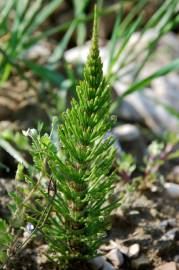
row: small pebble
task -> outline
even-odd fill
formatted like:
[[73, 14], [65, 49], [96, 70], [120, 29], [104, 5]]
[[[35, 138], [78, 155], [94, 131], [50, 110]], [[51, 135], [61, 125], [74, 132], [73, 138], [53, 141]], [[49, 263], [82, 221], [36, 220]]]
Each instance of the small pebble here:
[[131, 258], [137, 258], [139, 256], [140, 250], [140, 245], [136, 243], [136, 244], [131, 245], [129, 248], [128, 256]]
[[123, 124], [125, 125], [121, 125], [114, 128], [113, 131], [114, 135], [122, 141], [130, 141], [135, 140], [139, 138], [140, 138], [140, 132], [137, 126], [130, 124]]
[[178, 228], [174, 228], [170, 230], [162, 236], [161, 240], [167, 241], [168, 240], [173, 240], [171, 241], [175, 240], [179, 240], [179, 229]]
[[168, 227], [174, 227], [178, 224], [177, 223], [175, 218], [170, 218], [172, 219], [166, 219], [168, 220], [161, 221], [160, 226], [165, 229]]
[[179, 186], [178, 184], [166, 182], [164, 185], [164, 187], [166, 190], [168, 194], [171, 198], [178, 199], [179, 197]]
[[109, 259], [113, 265], [115, 268], [116, 266], [116, 268], [121, 266], [124, 262], [124, 258], [122, 254], [119, 250], [118, 248], [116, 248], [112, 249], [109, 253], [106, 254], [107, 259]]
[[158, 187], [156, 185], [152, 185], [151, 190], [153, 193], [157, 192], [158, 191]]
[[151, 210], [150, 208], [150, 213], [152, 217], [156, 218], [158, 213], [156, 209], [152, 208]]

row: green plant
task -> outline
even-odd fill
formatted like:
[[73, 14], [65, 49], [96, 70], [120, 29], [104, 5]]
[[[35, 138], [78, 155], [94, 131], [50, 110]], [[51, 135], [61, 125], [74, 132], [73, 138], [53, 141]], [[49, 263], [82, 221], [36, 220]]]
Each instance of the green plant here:
[[7, 251], [10, 246], [10, 245], [12, 242], [13, 238], [10, 234], [8, 230], [9, 230], [9, 227], [5, 220], [1, 219], [0, 220], [0, 263], [4, 263], [6, 260], [8, 256]]
[[[1, 65], [0, 72], [0, 82], [2, 83], [7, 80], [14, 69], [21, 78], [27, 80], [31, 86], [33, 86], [24, 73], [25, 67], [31, 64], [32, 66], [31, 70], [35, 73], [39, 74], [43, 77], [41, 73], [41, 69], [43, 70], [49, 80], [53, 82], [60, 82], [59, 75], [48, 70], [48, 75], [47, 72], [47, 68], [33, 64], [29, 62], [24, 60], [24, 55], [28, 49], [38, 43], [32, 44], [31, 42], [33, 35], [39, 28], [47, 19], [57, 8], [64, 0], [52, 0], [49, 4], [45, 4], [43, 0], [38, 0], [33, 3], [29, 0], [26, 0], [22, 2], [17, 0], [8, 0], [1, 2], [1, 6], [0, 31], [0, 61]], [[37, 40], [41, 42], [41, 39]]]
[[174, 133], [166, 133], [160, 141], [154, 140], [150, 143], [146, 150], [146, 154], [144, 155], [142, 164], [139, 168], [136, 164], [134, 157], [131, 154], [123, 152], [120, 154], [120, 158], [117, 161], [117, 173], [122, 181], [126, 183], [132, 184], [135, 188], [140, 190], [151, 189], [152, 185], [164, 180], [164, 175], [162, 169], [169, 161], [177, 159], [179, 156], [179, 151], [177, 150], [177, 146], [179, 142], [179, 137]]
[[[33, 141], [33, 146], [32, 153], [34, 161], [34, 166], [37, 176], [40, 172], [41, 177], [37, 182], [31, 177], [27, 176], [28, 182], [35, 186], [38, 196], [43, 196], [40, 202], [35, 201], [35, 212], [26, 219], [33, 223], [36, 229], [42, 232], [48, 243], [52, 252], [51, 256], [57, 263], [61, 262], [66, 269], [76, 269], [79, 263], [96, 255], [98, 247], [102, 240], [109, 225], [108, 218], [112, 210], [119, 205], [119, 200], [112, 204], [108, 204], [108, 199], [113, 192], [116, 177], [112, 166], [115, 158], [115, 149], [113, 145], [113, 137], [105, 135], [111, 127], [112, 121], [109, 114], [110, 102], [110, 91], [107, 81], [103, 77], [101, 60], [99, 54], [97, 39], [97, 19], [95, 16], [93, 31], [92, 44], [86, 65], [84, 69], [84, 80], [80, 82], [76, 89], [78, 99], [72, 101], [72, 107], [65, 112], [63, 116], [63, 123], [58, 129], [60, 144], [60, 153], [47, 134], [42, 136], [34, 130], [29, 130], [26, 135], [30, 135]], [[43, 178], [47, 185], [43, 185]]]
[[[31, 87], [38, 91], [36, 84], [32, 82], [31, 77], [29, 77], [28, 71], [38, 76], [43, 84], [41, 86], [44, 90], [44, 82], [47, 82], [61, 89], [65, 90], [64, 83], [65, 77], [61, 74], [57, 73], [56, 69], [61, 63], [60, 61], [64, 53], [73, 34], [77, 29], [77, 44], [82, 44], [84, 41], [86, 33], [86, 22], [92, 19], [92, 14], [86, 15], [83, 10], [89, 5], [89, 0], [86, 0], [82, 2], [75, 0], [73, 1], [74, 17], [70, 20], [59, 25], [51, 26], [48, 25], [48, 18], [63, 4], [64, 0], [53, 0], [49, 2], [44, 0], [38, 0], [34, 2], [29, 0], [20, 1], [18, 0], [2, 0], [0, 4], [0, 84], [2, 84], [9, 79], [12, 74], [19, 76], [22, 80], [26, 80], [30, 87]], [[36, 61], [30, 60], [26, 57], [28, 50], [33, 49], [33, 46], [41, 43], [42, 41], [47, 40], [57, 33], [64, 33], [64, 35], [56, 45], [50, 56], [46, 58], [46, 63], [42, 65]], [[108, 13], [116, 9], [116, 7], [112, 5], [112, 9], [105, 9], [101, 11], [101, 15]], [[42, 29], [45, 22], [47, 26], [43, 32]]]
[[149, 187], [158, 180], [163, 180], [163, 175], [161, 172], [161, 168], [170, 160], [178, 158], [179, 154], [179, 152], [176, 148], [179, 142], [179, 138], [176, 134], [172, 133], [166, 133], [164, 137], [162, 142], [154, 141], [148, 146], [148, 152], [146, 156], [144, 158], [144, 165], [142, 169], [143, 173], [143, 178], [140, 184], [141, 188], [145, 187], [143, 188]]

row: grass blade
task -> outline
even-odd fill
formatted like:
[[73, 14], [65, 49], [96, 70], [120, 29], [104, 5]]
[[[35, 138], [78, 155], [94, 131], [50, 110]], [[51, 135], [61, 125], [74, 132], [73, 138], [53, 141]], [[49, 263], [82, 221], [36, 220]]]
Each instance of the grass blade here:
[[149, 76], [145, 78], [144, 79], [134, 83], [120, 96], [117, 99], [112, 105], [111, 108], [111, 112], [113, 112], [118, 106], [125, 97], [137, 91], [140, 91], [144, 89], [144, 87], [148, 86], [149, 85], [152, 80], [153, 82], [153, 80], [166, 75], [171, 72], [177, 70], [179, 70], [179, 59], [172, 61], [171, 63], [163, 67]]
[[77, 21], [75, 19], [71, 24], [71, 25], [65, 34], [62, 40], [61, 41], [56, 47], [54, 51], [51, 56], [50, 56], [48, 61], [50, 65], [53, 65], [59, 61], [63, 55], [64, 52], [73, 33], [77, 25]]
[[61, 84], [64, 79], [61, 75], [47, 67], [42, 66], [31, 61], [24, 61], [25, 65], [29, 68], [36, 74], [39, 76], [45, 81], [47, 80], [53, 84], [57, 85], [58, 87]]
[[40, 12], [38, 15], [38, 16], [33, 24], [33, 30], [37, 29], [37, 27], [43, 23], [58, 7], [62, 4], [64, 0], [56, 0], [49, 2]]

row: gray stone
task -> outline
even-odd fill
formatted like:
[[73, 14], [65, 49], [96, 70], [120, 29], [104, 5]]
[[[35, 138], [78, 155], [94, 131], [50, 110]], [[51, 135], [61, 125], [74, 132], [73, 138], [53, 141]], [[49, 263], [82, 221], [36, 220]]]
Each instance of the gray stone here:
[[95, 258], [94, 258], [90, 260], [89, 259], [89, 264], [93, 266], [94, 267], [96, 268], [94, 269], [101, 269], [104, 265], [106, 262], [106, 260], [104, 256], [99, 256]]
[[174, 199], [179, 199], [179, 186], [178, 184], [166, 182], [165, 184], [164, 182], [164, 187], [169, 196]]
[[40, 43], [38, 44], [37, 44], [33, 46], [29, 49], [27, 50], [23, 56], [24, 59], [35, 60], [33, 59], [38, 59], [40, 58], [44, 60], [45, 59], [50, 56], [51, 52], [49, 47], [47, 46], [50, 46], [46, 43]]
[[175, 218], [169, 218], [171, 219], [164, 220], [160, 222], [160, 226], [165, 229], [168, 227], [174, 227], [178, 224], [177, 223]]
[[140, 138], [140, 132], [138, 128], [134, 125], [130, 124], [124, 124], [126, 125], [121, 125], [114, 128], [113, 131], [114, 135], [121, 141], [132, 141]]
[[171, 241], [175, 240], [179, 240], [179, 228], [174, 228], [170, 230], [168, 232], [162, 236], [161, 240], [166, 241], [171, 240]]
[[116, 248], [112, 249], [109, 253], [106, 254], [107, 259], [110, 260], [110, 261], [115, 268], [116, 266], [116, 268], [121, 266], [124, 262], [124, 258], [122, 254], [119, 250], [118, 248]]
[[116, 138], [120, 143], [123, 150], [127, 152], [129, 152], [136, 157], [137, 161], [141, 162], [142, 160], [142, 158], [145, 153], [145, 148], [146, 150], [145, 144], [139, 130], [137, 126], [130, 124], [123, 124], [125, 125], [120, 125], [116, 127], [113, 129], [113, 133]]
[[115, 270], [115, 269], [110, 263], [106, 261], [102, 269], [105, 270]]

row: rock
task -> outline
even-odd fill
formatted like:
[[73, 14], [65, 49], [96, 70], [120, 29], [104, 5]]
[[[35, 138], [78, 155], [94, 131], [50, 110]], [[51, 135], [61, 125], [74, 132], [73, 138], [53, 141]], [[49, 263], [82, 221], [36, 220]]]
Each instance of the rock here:
[[152, 217], [156, 218], [158, 213], [158, 212], [155, 208], [151, 208], [153, 209], [149, 209], [151, 210], [149, 211]]
[[131, 245], [129, 248], [128, 256], [131, 258], [137, 258], [139, 256], [140, 250], [140, 245], [136, 243], [136, 244]]
[[110, 263], [106, 261], [102, 269], [103, 270], [115, 270], [115, 269]]
[[144, 256], [146, 255], [141, 255], [139, 258], [132, 260], [132, 268], [137, 269], [146, 269], [143, 267], [148, 267], [150, 264], [148, 257]]
[[106, 262], [106, 260], [104, 256], [99, 256], [95, 258], [94, 258], [90, 260], [89, 259], [89, 264], [96, 268], [97, 269], [101, 269], [104, 265]]
[[151, 192], [155, 193], [158, 192], [159, 188], [159, 187], [153, 184], [151, 187]]
[[154, 269], [155, 270], [178, 270], [177, 266], [175, 262], [170, 262], [165, 264], [164, 264]]
[[164, 228], [165, 229], [170, 227], [174, 227], [178, 224], [177, 223], [175, 218], [170, 218], [172, 219], [168, 219], [160, 222], [160, 227]]
[[121, 125], [117, 127], [116, 126], [113, 130], [114, 135], [122, 142], [123, 141], [130, 141], [135, 140], [140, 138], [140, 132], [138, 128], [134, 125], [130, 124], [124, 124], [126, 125]]
[[167, 232], [167, 233], [162, 236], [161, 240], [167, 241], [168, 240], [179, 240], [179, 228], [174, 228], [172, 229]]
[[124, 262], [124, 258], [122, 254], [119, 250], [118, 248], [116, 248], [112, 249], [109, 253], [106, 254], [107, 259], [110, 260], [114, 267], [116, 267], [116, 268], [121, 266]]
[[43, 61], [49, 57], [51, 53], [50, 49], [48, 44], [43, 42], [44, 43], [40, 42], [42, 43], [36, 44], [26, 51], [24, 55], [23, 56], [24, 59], [33, 60], [40, 59], [38, 58], [43, 59]]
[[164, 185], [164, 187], [168, 194], [171, 198], [178, 199], [179, 197], [179, 186], [178, 184], [166, 182]]
[[[172, 107], [173, 103], [169, 100], [166, 102], [163, 97], [157, 95], [157, 91], [152, 88], [147, 88], [142, 91], [133, 93], [125, 97], [125, 99], [120, 106], [115, 112], [118, 116], [126, 121], [135, 121], [144, 123], [147, 126], [156, 134], [162, 134], [163, 131], [168, 130], [172, 132], [176, 132], [179, 130], [179, 126], [178, 119], [170, 114], [162, 105], [158, 104], [156, 106], [156, 98], [167, 105]], [[114, 85], [114, 88], [117, 94], [117, 96], [123, 94], [128, 85], [122, 86], [121, 83], [117, 81]], [[175, 94], [175, 99], [179, 100], [179, 93], [175, 92]], [[170, 85], [171, 92], [174, 92], [174, 90]], [[124, 89], [125, 90], [121, 91], [122, 87]]]
[[120, 143], [123, 150], [132, 154], [136, 157], [138, 161], [142, 161], [142, 158], [145, 153], [145, 145], [139, 130], [137, 127], [137, 126], [130, 124], [125, 124], [116, 127], [113, 129], [113, 133], [116, 138]]

